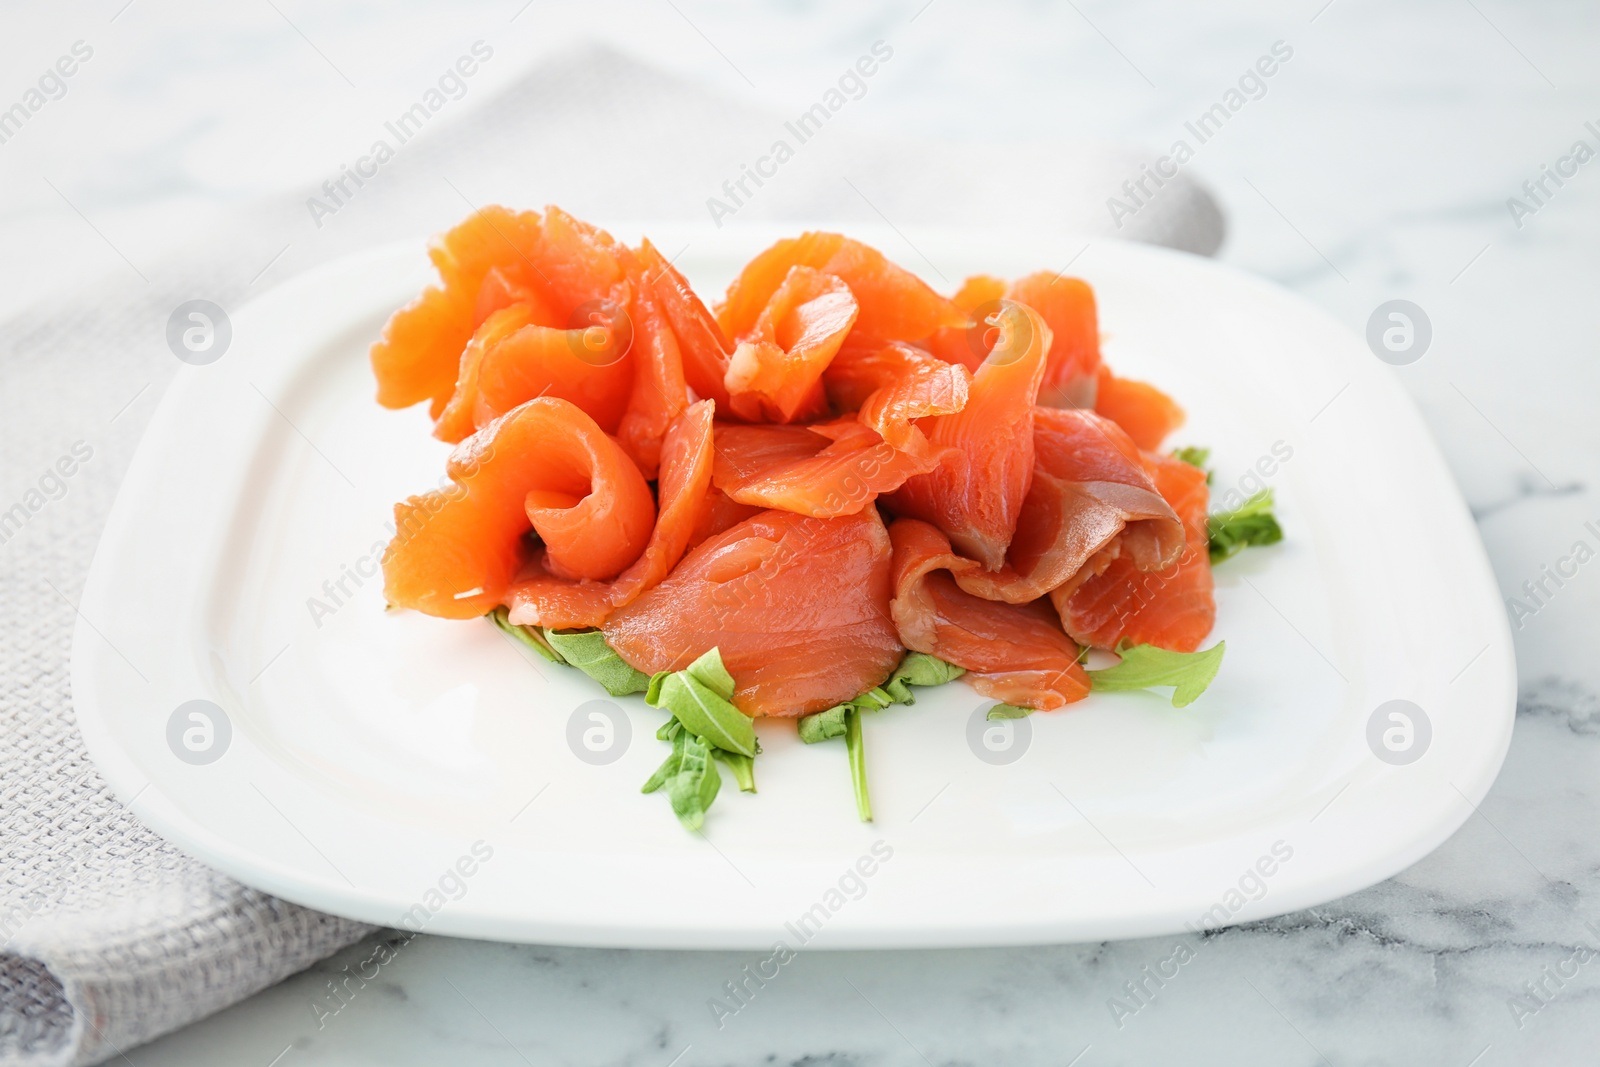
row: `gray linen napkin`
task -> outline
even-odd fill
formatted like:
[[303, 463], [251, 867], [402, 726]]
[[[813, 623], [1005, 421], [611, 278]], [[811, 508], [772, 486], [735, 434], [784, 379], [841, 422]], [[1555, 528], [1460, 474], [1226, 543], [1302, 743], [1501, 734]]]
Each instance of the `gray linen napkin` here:
[[[118, 802], [92, 767], [76, 729], [68, 682], [68, 658], [79, 593], [108, 509], [145, 423], [177, 362], [164, 344], [165, 321], [176, 304], [200, 296], [232, 309], [299, 269], [378, 242], [438, 230], [485, 203], [559, 204], [583, 218], [712, 222], [707, 203], [784, 135], [785, 119], [682, 83], [610, 52], [595, 49], [537, 68], [494, 99], [450, 104], [372, 177], [331, 213], [310, 208], [314, 190], [260, 205], [207, 235], [200, 247], [134, 279], [131, 271], [94, 283], [0, 325], [0, 968], [0, 1063], [68, 1065], [99, 1062], [250, 995], [366, 934], [372, 927], [289, 904], [234, 882], [182, 853], [140, 823], [138, 796]], [[1134, 152], [1079, 145], [958, 146], [821, 128], [755, 195], [740, 198], [735, 221], [794, 219], [929, 224], [1020, 225], [1065, 235], [1109, 233], [1209, 254], [1222, 242], [1222, 216], [1205, 190], [1183, 175], [1116, 231], [1104, 203], [1144, 159]]]

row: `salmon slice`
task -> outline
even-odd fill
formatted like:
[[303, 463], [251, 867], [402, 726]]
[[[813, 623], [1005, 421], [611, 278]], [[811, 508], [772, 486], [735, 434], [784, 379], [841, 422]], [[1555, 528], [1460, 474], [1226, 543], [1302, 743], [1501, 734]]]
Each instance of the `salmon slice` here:
[[1055, 407], [1090, 408], [1095, 406], [1097, 378], [1101, 363], [1095, 296], [1090, 285], [1080, 279], [1065, 277], [1047, 272], [1038, 272], [1012, 282], [1006, 294], [1009, 298], [1026, 304], [1038, 312], [1050, 328], [1052, 339], [1038, 401], [1041, 405]]
[[632, 563], [646, 547], [655, 519], [655, 504], [646, 481], [628, 455], [580, 409], [567, 401], [546, 397], [528, 401], [459, 444], [446, 465], [453, 486], [412, 497], [395, 507], [396, 534], [381, 559], [388, 603], [445, 618], [470, 618], [485, 614], [501, 603], [510, 583], [531, 555], [524, 539], [531, 527], [544, 543], [544, 571], [562, 578], [610, 579]]
[[746, 420], [785, 423], [813, 418], [827, 410], [821, 378], [857, 318], [857, 303], [849, 287], [840, 278], [802, 266], [793, 267], [761, 312], [751, 329], [740, 335], [724, 378], [733, 414]]
[[1050, 342], [1049, 328], [1035, 311], [1015, 302], [1004, 302], [991, 321], [999, 327], [999, 339], [971, 381], [967, 403], [960, 412], [921, 419], [917, 424], [934, 447], [946, 450], [940, 467], [928, 474], [910, 478], [888, 503], [896, 514], [922, 519], [939, 527], [962, 552], [978, 560], [988, 571], [1001, 569], [1032, 479], [1034, 467], [1034, 404]]
[[998, 329], [987, 321], [999, 307], [999, 302], [1006, 294], [1006, 283], [1001, 279], [986, 275], [975, 275], [967, 278], [951, 300], [969, 317], [968, 325], [939, 329], [927, 339], [926, 347], [943, 361], [964, 366], [970, 371], [977, 372], [998, 338]]
[[715, 400], [719, 411], [729, 411], [729, 398], [724, 381], [733, 347], [716, 320], [685, 279], [646, 238], [636, 253], [651, 282], [655, 296], [678, 343], [686, 382], [699, 398]]
[[1089, 678], [1078, 660], [1079, 646], [1062, 631], [1058, 620], [1046, 601], [1017, 605], [983, 599], [966, 592], [957, 584], [959, 577], [979, 570], [977, 562], [954, 554], [948, 538], [932, 525], [913, 519], [897, 519], [891, 526], [895, 596], [890, 608], [900, 639], [907, 648], [934, 656], [967, 669], [967, 681], [986, 697], [1021, 706], [1048, 711], [1083, 698], [1089, 692]]
[[656, 478], [663, 440], [673, 421], [688, 407], [690, 400], [678, 344], [648, 280], [643, 263], [625, 248], [618, 254], [631, 284], [632, 301], [629, 306], [636, 363], [632, 390], [618, 432], [619, 440], [648, 478]]
[[1067, 592], [1117, 559], [1125, 557], [1136, 571], [1155, 571], [1174, 564], [1185, 547], [1184, 524], [1159, 492], [1137, 447], [1117, 425], [1091, 412], [1040, 407], [1034, 415], [1035, 473], [1002, 569], [994, 572], [979, 570], [955, 575], [960, 588], [977, 596], [1017, 604], [1031, 602], [1060, 587]]
[[612, 299], [592, 302], [585, 312], [591, 322], [584, 328], [558, 329], [536, 324], [534, 307], [516, 303], [489, 314], [463, 352], [453, 394], [436, 421], [434, 436], [454, 444], [513, 408], [537, 396], [552, 396], [570, 401], [590, 415], [605, 432], [616, 433], [634, 388], [635, 370], [631, 318], [620, 310], [628, 304], [628, 286], [617, 286]]
[[1154, 452], [1169, 434], [1184, 423], [1185, 414], [1178, 404], [1156, 387], [1140, 381], [1118, 378], [1103, 366], [1100, 371], [1098, 389], [1093, 409], [1120, 425], [1141, 449]]
[[382, 406], [400, 409], [427, 400], [436, 418], [453, 395], [463, 352], [483, 318], [518, 300], [518, 293], [534, 293], [535, 320], [544, 325], [562, 325], [586, 301], [605, 298], [623, 277], [615, 255], [617, 246], [607, 234], [550, 207], [544, 215], [489, 205], [430, 243], [429, 255], [442, 281], [393, 315], [369, 353]]
[[623, 660], [644, 673], [682, 669], [715, 646], [736, 684], [734, 703], [747, 715], [793, 717], [830, 708], [884, 682], [904, 654], [890, 612], [892, 568], [889, 537], [875, 509], [868, 508], [849, 518], [818, 519], [775, 510], [766, 511], [694, 547], [665, 580], [610, 616], [604, 628], [607, 641]]
[[767, 509], [734, 501], [713, 484], [706, 492], [689, 541], [691, 548], [759, 514]]
[[912, 476], [932, 471], [939, 463], [938, 455], [905, 453], [884, 442], [877, 432], [848, 415], [832, 422], [808, 427], [724, 424], [717, 426], [714, 484], [734, 501], [821, 518], [856, 514], [881, 495], [896, 490]]
[[914, 275], [891, 262], [875, 249], [836, 233], [812, 232], [779, 241], [752, 259], [728, 289], [724, 301], [716, 308], [715, 315], [726, 337], [741, 338], [753, 328], [762, 311], [794, 266], [803, 266], [841, 278], [852, 292], [860, 308], [856, 328], [863, 336], [882, 341], [923, 339], [943, 327], [963, 327], [969, 324], [966, 314], [950, 300], [941, 296]]
[[972, 376], [964, 366], [950, 364], [921, 349], [903, 342], [892, 342], [887, 345], [845, 345], [824, 373], [824, 383], [830, 400], [840, 411], [858, 411], [859, 421], [877, 432], [892, 448], [926, 456], [932, 447], [915, 419], [960, 412], [967, 404]]
[[1208, 489], [1204, 471], [1173, 457], [1148, 454], [1156, 486], [1182, 519], [1187, 537], [1181, 557], [1169, 568], [1155, 572], [1139, 572], [1126, 557], [1113, 561], [1103, 573], [1084, 582], [1075, 592], [1052, 596], [1065, 629], [1082, 643], [1110, 649], [1125, 640], [1134, 644], [1152, 644], [1179, 652], [1194, 652], [1213, 629], [1216, 614], [1207, 527]]
[[557, 327], [566, 325], [562, 315], [549, 298], [533, 286], [523, 283], [515, 274], [499, 267], [490, 267], [479, 287], [473, 320], [480, 325], [496, 311], [516, 305], [523, 305], [528, 308], [531, 321], [540, 325]]
[[506, 599], [512, 624], [568, 629], [600, 626], [613, 610], [629, 603], [662, 580], [685, 554], [704, 510], [711, 477], [713, 402], [700, 400], [675, 419], [661, 446], [658, 518], [642, 554], [612, 582], [566, 581], [543, 574], [514, 583]]

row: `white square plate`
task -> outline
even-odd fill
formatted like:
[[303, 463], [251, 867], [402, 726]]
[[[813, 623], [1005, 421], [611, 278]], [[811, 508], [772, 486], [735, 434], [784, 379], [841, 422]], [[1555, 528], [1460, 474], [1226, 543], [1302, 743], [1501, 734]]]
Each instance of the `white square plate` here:
[[[663, 797], [638, 790], [669, 748], [653, 736], [663, 716], [636, 697], [617, 700], [630, 735], [613, 763], [582, 762], [566, 740], [577, 708], [605, 695], [578, 672], [532, 660], [490, 625], [385, 612], [375, 566], [394, 502], [439, 482], [446, 453], [422, 412], [379, 409], [365, 351], [389, 313], [430, 279], [420, 241], [339, 262], [287, 283], [236, 312], [230, 348], [214, 364], [184, 367], [159, 408], [121, 489], [82, 598], [71, 672], [78, 717], [96, 763], [140, 817], [188, 851], [244, 882], [306, 905], [370, 921], [480, 938], [641, 947], [765, 947], [814, 935], [826, 947], [962, 945], [1123, 938], [1263, 918], [1347, 894], [1402, 870], [1447, 838], [1489, 788], [1510, 740], [1516, 683], [1508, 628], [1476, 531], [1432, 440], [1389, 369], [1344, 327], [1293, 295], [1210, 261], [1143, 246], [1096, 240], [1072, 267], [1097, 287], [1107, 362], [1178, 397], [1191, 419], [1172, 441], [1213, 447], [1214, 499], [1270, 470], [1287, 541], [1231, 559], [1217, 570], [1222, 673], [1200, 701], [1176, 711], [1163, 693], [1103, 694], [986, 736], [972, 716], [988, 704], [959, 681], [864, 722], [876, 823], [856, 821], [843, 744], [801, 745], [790, 722], [761, 722], [756, 796], [725, 786], [701, 836], [682, 831]], [[946, 288], [973, 271], [1014, 275], [1060, 263], [1081, 243], [965, 233], [856, 233]], [[715, 294], [772, 232], [681, 233], [649, 230], [705, 295]], [[195, 699], [224, 709], [203, 764], [175, 739], [191, 723], [175, 710]], [[1378, 738], [1405, 750], [1407, 724], [1374, 712], [1396, 698], [1413, 702], [1409, 763], [1397, 764]], [[1010, 763], [978, 758], [1009, 744]]]

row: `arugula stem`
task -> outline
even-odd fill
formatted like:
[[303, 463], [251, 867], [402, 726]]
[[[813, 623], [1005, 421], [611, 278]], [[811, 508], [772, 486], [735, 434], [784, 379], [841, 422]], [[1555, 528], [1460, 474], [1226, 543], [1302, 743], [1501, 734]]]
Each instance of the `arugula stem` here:
[[543, 635], [537, 628], [512, 624], [509, 620], [509, 611], [505, 606], [500, 606], [490, 613], [490, 618], [497, 627], [505, 633], [533, 650], [546, 660], [557, 663], [566, 663], [564, 659], [546, 640]]
[[859, 710], [853, 709], [846, 714], [846, 742], [854, 790], [859, 817], [862, 822], [871, 822], [873, 818], [865, 770], [863, 737]]
[[753, 770], [753, 758], [718, 748], [713, 748], [713, 755], [731, 770], [741, 791], [752, 793], [757, 792]]

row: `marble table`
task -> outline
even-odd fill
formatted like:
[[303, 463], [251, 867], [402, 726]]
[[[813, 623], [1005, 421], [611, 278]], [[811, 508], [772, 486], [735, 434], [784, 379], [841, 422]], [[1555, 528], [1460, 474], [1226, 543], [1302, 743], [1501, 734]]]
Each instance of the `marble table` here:
[[[36, 176], [56, 176], [79, 209], [136, 259], [158, 254], [175, 231], [328, 172], [362, 108], [327, 94], [328, 56], [361, 66], [364, 82], [401, 84], [443, 23], [459, 38], [475, 23], [509, 25], [501, 77], [580, 40], [599, 40], [760, 107], [789, 108], [876, 36], [896, 41], [897, 77], [863, 102], [857, 126], [995, 143], [1056, 136], [1115, 138], [1159, 155], [1280, 41], [1293, 53], [1187, 166], [1216, 191], [1230, 219], [1223, 259], [1296, 289], [1359, 331], [1380, 302], [1403, 297], [1425, 308], [1435, 335], [1424, 359], [1396, 370], [1430, 422], [1473, 509], [1513, 615], [1521, 687], [1514, 742], [1495, 789], [1450, 841], [1396, 879], [1314, 909], [1197, 938], [1195, 958], [1158, 986], [1145, 974], [1173, 952], [1174, 939], [992, 950], [805, 953], [720, 1029], [705, 1004], [754, 957], [737, 953], [603, 951], [417, 938], [374, 974], [372, 938], [218, 1016], [126, 1054], [132, 1064], [707, 1064], [1210, 1063], [1478, 1065], [1593, 1062], [1600, 1024], [1600, 716], [1600, 562], [1574, 563], [1577, 542], [1600, 548], [1586, 521], [1600, 522], [1600, 431], [1591, 413], [1600, 394], [1600, 163], [1570, 159], [1579, 139], [1600, 151], [1600, 8], [1575, 4], [1519, 7], [1500, 0], [1230, 2], [1037, 5], [946, 0], [791, 6], [763, 13], [730, 3], [594, 4], [573, 12], [517, 1], [375, 11], [352, 3], [226, 13], [111, 0], [88, 11], [8, 12], [4, 70], [41, 68], [77, 36], [92, 36], [117, 92], [72, 91], [51, 106], [70, 116], [75, 136], [0, 146], [3, 312], [70, 284], [90, 256], [99, 271], [116, 265]], [[1382, 537], [1384, 515], [1351, 515], [1355, 535]], [[318, 46], [284, 28], [291, 13]]]

